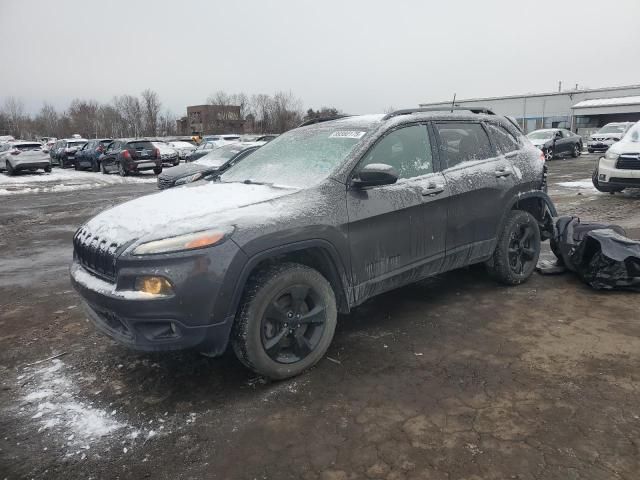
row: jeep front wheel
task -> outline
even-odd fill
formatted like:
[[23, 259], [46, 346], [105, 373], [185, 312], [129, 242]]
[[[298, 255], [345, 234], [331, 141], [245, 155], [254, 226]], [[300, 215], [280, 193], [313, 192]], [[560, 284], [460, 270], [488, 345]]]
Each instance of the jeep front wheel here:
[[295, 376], [314, 365], [322, 358], [332, 341], [337, 321], [337, 312], [335, 296], [331, 285], [318, 271], [303, 265], [292, 263], [283, 263], [262, 270], [249, 281], [232, 333], [232, 346], [240, 361], [253, 371], [272, 379], [282, 379]]
[[525, 211], [514, 210], [509, 213], [492, 257], [487, 264], [490, 275], [498, 281], [508, 285], [517, 285], [526, 281], [532, 274], [536, 266], [540, 253], [541, 238], [538, 223], [532, 215]]

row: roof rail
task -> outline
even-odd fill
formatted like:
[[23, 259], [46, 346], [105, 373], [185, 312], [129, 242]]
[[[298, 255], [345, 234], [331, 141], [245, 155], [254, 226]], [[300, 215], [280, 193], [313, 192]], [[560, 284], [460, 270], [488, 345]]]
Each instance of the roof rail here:
[[445, 112], [447, 111], [451, 112], [456, 111], [469, 111], [475, 114], [481, 114], [496, 115], [490, 108], [482, 107], [440, 106], [442, 107], [425, 107], [406, 109], [398, 110], [387, 114], [383, 117], [383, 121], [397, 116], [413, 114], [413, 113], [432, 112], [441, 111]]
[[330, 117], [318, 117], [309, 119], [305, 121], [304, 121], [295, 128], [297, 128], [306, 126], [318, 123], [335, 120], [343, 118], [349, 117], [352, 115], [348, 115], [344, 114], [342, 115], [338, 115]]

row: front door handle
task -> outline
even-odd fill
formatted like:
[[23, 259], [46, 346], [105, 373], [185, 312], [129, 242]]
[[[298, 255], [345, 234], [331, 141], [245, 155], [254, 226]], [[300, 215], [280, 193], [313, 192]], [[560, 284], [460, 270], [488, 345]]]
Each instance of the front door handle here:
[[495, 171], [495, 176], [498, 178], [510, 176], [512, 173], [510, 170], [505, 167], [503, 167]]
[[445, 191], [445, 185], [443, 184], [429, 183], [426, 187], [422, 188], [422, 192], [421, 192], [423, 196], [434, 196], [441, 193]]

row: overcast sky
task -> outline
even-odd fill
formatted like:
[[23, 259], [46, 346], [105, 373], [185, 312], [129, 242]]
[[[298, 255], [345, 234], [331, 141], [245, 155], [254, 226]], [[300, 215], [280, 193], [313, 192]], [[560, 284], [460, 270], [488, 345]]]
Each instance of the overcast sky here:
[[415, 0], [366, 0], [196, 1], [182, 0], [126, 1], [0, 0], [0, 103], [8, 95], [22, 98], [30, 111], [37, 111], [46, 99], [62, 110], [75, 97], [106, 101], [122, 93], [138, 94], [147, 87], [159, 92], [164, 106], [181, 115], [186, 105], [204, 103], [208, 95], [217, 90], [252, 93], [273, 93], [278, 90], [291, 90], [308, 107], [334, 106], [348, 113], [379, 112], [390, 106], [407, 107], [423, 102], [450, 99], [455, 91], [462, 98], [557, 90], [558, 79], [568, 86], [600, 87], [640, 83], [640, 0], [527, 0], [437, 1]]

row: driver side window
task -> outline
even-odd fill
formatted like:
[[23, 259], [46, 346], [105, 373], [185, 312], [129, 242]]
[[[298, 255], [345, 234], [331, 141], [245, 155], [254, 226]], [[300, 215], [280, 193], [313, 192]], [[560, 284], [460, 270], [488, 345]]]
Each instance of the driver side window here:
[[372, 164], [386, 164], [395, 168], [399, 178], [412, 178], [433, 173], [433, 163], [431, 147], [426, 125], [413, 125], [393, 131], [384, 137], [367, 153], [362, 162], [360, 168]]

